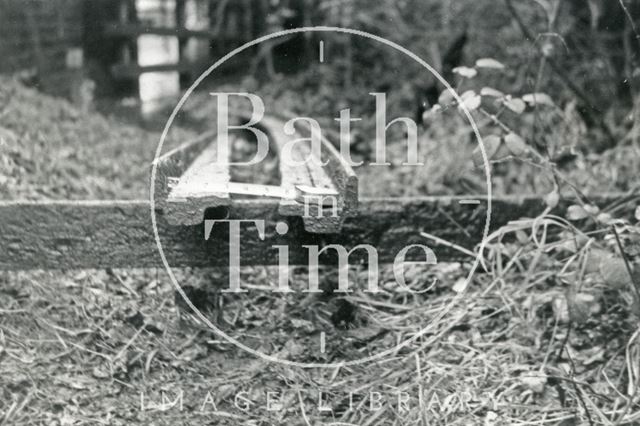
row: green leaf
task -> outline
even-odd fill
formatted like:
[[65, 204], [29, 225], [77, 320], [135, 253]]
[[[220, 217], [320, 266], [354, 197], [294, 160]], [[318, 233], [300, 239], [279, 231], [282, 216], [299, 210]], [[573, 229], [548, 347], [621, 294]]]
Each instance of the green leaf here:
[[477, 69], [468, 67], [462, 66], [461, 67], [457, 67], [452, 70], [454, 73], [458, 74], [462, 77], [471, 79], [477, 75]]
[[600, 211], [599, 207], [594, 205], [589, 204], [585, 204], [584, 207], [584, 208], [588, 214], [596, 216]]
[[509, 95], [503, 102], [506, 107], [512, 111], [517, 114], [521, 114], [526, 108], [526, 104], [521, 99], [517, 98], [511, 98]]
[[573, 221], [581, 220], [586, 218], [590, 215], [588, 213], [582, 206], [578, 205], [572, 205], [568, 208], [567, 213], [567, 219]]
[[491, 58], [481, 58], [476, 61], [476, 66], [480, 68], [499, 69], [504, 69], [505, 67], [503, 64], [496, 60]]
[[463, 93], [461, 97], [464, 107], [469, 111], [474, 111], [480, 106], [481, 102], [481, 97], [472, 90], [470, 90]]
[[449, 89], [445, 89], [440, 95], [438, 99], [438, 104], [443, 107], [446, 107], [452, 104], [455, 100], [454, 95], [454, 91]]
[[442, 108], [438, 103], [431, 108], [430, 109], [425, 111], [422, 116], [422, 120], [424, 125], [427, 126], [431, 124], [435, 121], [435, 118], [442, 112]]
[[518, 135], [512, 132], [511, 132], [505, 136], [505, 143], [510, 152], [515, 156], [519, 156], [527, 152], [528, 148], [524, 140]]
[[[496, 135], [490, 135], [482, 140], [484, 146], [487, 159], [489, 161], [494, 157], [500, 147], [501, 143], [501, 138]], [[481, 149], [479, 144], [474, 150], [472, 156], [474, 165], [477, 167], [484, 165], [484, 161]]]
[[558, 204], [560, 199], [559, 194], [558, 192], [554, 190], [554, 191], [550, 192], [545, 198], [545, 202], [548, 207], [551, 208], [555, 208]]
[[480, 94], [483, 96], [493, 97], [498, 98], [502, 98], [504, 97], [504, 93], [498, 90], [494, 89], [490, 87], [483, 87], [481, 90]]
[[533, 93], [531, 94], [527, 94], [522, 96], [522, 100], [531, 106], [536, 105], [556, 106], [550, 96], [544, 93]]

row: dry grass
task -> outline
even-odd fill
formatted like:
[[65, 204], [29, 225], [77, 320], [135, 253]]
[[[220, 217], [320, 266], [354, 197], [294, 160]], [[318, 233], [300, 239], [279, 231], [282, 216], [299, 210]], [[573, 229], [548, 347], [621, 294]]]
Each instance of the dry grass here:
[[[414, 341], [378, 362], [327, 369], [300, 369], [268, 363], [240, 351], [197, 322], [174, 298], [174, 290], [162, 270], [2, 273], [0, 316], [0, 374], [4, 381], [1, 411], [5, 424], [398, 424], [637, 424], [640, 420], [638, 388], [640, 357], [638, 315], [633, 313], [631, 287], [614, 289], [599, 272], [585, 272], [578, 287], [574, 279], [582, 256], [597, 252], [588, 244], [560, 263], [546, 241], [523, 240], [519, 243], [488, 245], [484, 261], [489, 273], [477, 274], [468, 286], [463, 285], [466, 267], [459, 264], [441, 265], [431, 270], [413, 268], [406, 272], [408, 286], [430, 290], [419, 296], [394, 290], [391, 269], [382, 270], [383, 292], [374, 295], [358, 290], [344, 298], [356, 308], [348, 324], [331, 322], [341, 302], [337, 295], [309, 298], [299, 293], [285, 297], [267, 291], [278, 282], [275, 269], [258, 268], [245, 271], [242, 284], [251, 290], [238, 299], [225, 298], [225, 331], [249, 346], [287, 359], [305, 362], [325, 362], [354, 359], [392, 347], [398, 342], [416, 336]], [[220, 276], [212, 271], [178, 271], [179, 280], [200, 289], [219, 285]], [[316, 348], [319, 330], [327, 330], [327, 352], [321, 355]], [[172, 402], [183, 391], [183, 407], [160, 405], [163, 393]], [[236, 397], [252, 401], [249, 410], [241, 410], [234, 403]], [[306, 286], [306, 271], [298, 271], [294, 285]], [[351, 278], [355, 283], [366, 280], [364, 271], [353, 272]], [[211, 316], [213, 307], [201, 299], [194, 299]], [[283, 405], [268, 411], [268, 397]], [[328, 271], [324, 284], [331, 283], [332, 273]]]
[[[27, 88], [11, 77], [0, 76], [0, 198], [10, 199], [131, 199], [148, 197], [148, 183], [149, 165], [153, 159], [160, 136], [160, 131], [148, 131], [136, 126], [93, 112], [83, 113], [67, 101], [42, 94], [35, 89]], [[174, 128], [168, 138], [167, 146], [193, 138], [196, 133], [178, 128]]]

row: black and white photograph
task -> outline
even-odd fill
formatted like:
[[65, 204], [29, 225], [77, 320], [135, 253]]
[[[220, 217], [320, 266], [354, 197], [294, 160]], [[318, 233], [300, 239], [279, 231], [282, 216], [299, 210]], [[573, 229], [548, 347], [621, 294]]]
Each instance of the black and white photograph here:
[[512, 425], [609, 426], [640, 425], [640, 0], [0, 0], [0, 425], [76, 426], [93, 425], [507, 426]]

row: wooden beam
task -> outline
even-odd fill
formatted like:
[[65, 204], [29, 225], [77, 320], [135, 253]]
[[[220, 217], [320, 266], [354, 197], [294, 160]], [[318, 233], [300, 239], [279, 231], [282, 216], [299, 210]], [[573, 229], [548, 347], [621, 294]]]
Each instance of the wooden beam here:
[[116, 64], [111, 67], [111, 73], [113, 77], [122, 79], [129, 78], [135, 78], [144, 73], [151, 72], [167, 72], [171, 71], [186, 72], [192, 73], [202, 71], [207, 68], [208, 63], [204, 62], [189, 62], [184, 61], [174, 64], [163, 64], [142, 66], [137, 64]]
[[[480, 204], [462, 204], [462, 197], [428, 197], [415, 199], [393, 198], [362, 199], [354, 216], [347, 217], [339, 234], [312, 234], [305, 231], [300, 217], [284, 217], [278, 213], [279, 200], [238, 201], [229, 206], [229, 218], [265, 220], [266, 237], [261, 241], [254, 225], [243, 226], [240, 240], [242, 265], [278, 264], [274, 244], [288, 244], [290, 252], [290, 264], [307, 264], [307, 250], [302, 245], [342, 244], [348, 250], [359, 244], [372, 244], [378, 251], [380, 262], [392, 262], [399, 251], [409, 244], [426, 244], [434, 250], [439, 261], [470, 259], [447, 246], [434, 244], [419, 234], [424, 231], [467, 248], [472, 248], [481, 241], [486, 215], [486, 200], [479, 198]], [[25, 202], [0, 202], [0, 270], [41, 269], [70, 269], [118, 267], [162, 267], [151, 224], [149, 201], [89, 201]], [[157, 215], [158, 230], [169, 265], [177, 267], [228, 266], [228, 224], [216, 224], [209, 240], [205, 242], [203, 225], [185, 226], [170, 226], [162, 215]], [[492, 230], [510, 221], [539, 214], [546, 206], [540, 197], [507, 197], [493, 200]], [[278, 221], [288, 222], [289, 232], [282, 237], [273, 231]], [[595, 198], [600, 205], [605, 205], [621, 197], [613, 195]], [[330, 253], [320, 258], [320, 263], [333, 264], [337, 259]], [[561, 214], [570, 203], [564, 201], [557, 209]], [[360, 253], [354, 253], [351, 263], [358, 261]]]
[[191, 38], [214, 39], [218, 40], [225, 39], [224, 35], [218, 34], [210, 30], [193, 30], [182, 27], [156, 27], [140, 24], [134, 24], [110, 23], [105, 25], [104, 31], [104, 35], [110, 37], [131, 38], [146, 35], [175, 36], [181, 38]]
[[[267, 136], [271, 149], [278, 153], [281, 179], [278, 189], [291, 193], [302, 187], [317, 189], [325, 194], [319, 198], [309, 197], [302, 201], [274, 193], [280, 200], [279, 213], [285, 216], [303, 216], [305, 230], [314, 233], [330, 234], [338, 232], [344, 219], [357, 209], [358, 199], [358, 184], [356, 174], [327, 139], [321, 139], [321, 148], [324, 158], [316, 158], [309, 141], [295, 143], [288, 154], [293, 157], [283, 162], [281, 155], [284, 147], [295, 139], [301, 139], [299, 134], [288, 135], [284, 130], [285, 122], [276, 117], [264, 117], [257, 125]], [[158, 207], [163, 211], [169, 223], [173, 225], [193, 225], [201, 223], [207, 209], [231, 204], [230, 195], [239, 195], [230, 187], [229, 156], [235, 144], [229, 141], [228, 152], [221, 153], [224, 163], [218, 157], [219, 142], [211, 131], [194, 141], [188, 142], [157, 159], [156, 190]], [[249, 195], [269, 197], [268, 187], [259, 185], [252, 185], [258, 191]], [[229, 110], [234, 118], [246, 123], [251, 119], [236, 110]], [[324, 214], [318, 215], [318, 201], [330, 204]], [[230, 138], [243, 137], [233, 133]], [[311, 156], [314, 160], [306, 162]]]
[[171, 182], [181, 176], [206, 147], [216, 136], [216, 131], [210, 130], [199, 135], [193, 139], [183, 143], [175, 148], [170, 150], [159, 157], [155, 161], [157, 166], [155, 180], [155, 185], [154, 189], [156, 198], [156, 204], [159, 209], [163, 209], [167, 207], [167, 201], [171, 188]]
[[[284, 132], [285, 121], [274, 117], [263, 117], [260, 123], [266, 130], [273, 143], [275, 149], [278, 154], [281, 180], [281, 186], [287, 189], [292, 189], [299, 185], [309, 186], [327, 189], [339, 193], [335, 198], [336, 205], [328, 214], [320, 218], [310, 215], [303, 219], [306, 231], [317, 233], [334, 233], [339, 230], [345, 218], [357, 209], [358, 199], [358, 179], [351, 167], [341, 156], [327, 139], [321, 138], [321, 151], [325, 157], [316, 159], [310, 143], [296, 143], [288, 161], [282, 161], [282, 152], [284, 147], [293, 140], [302, 138], [298, 131], [291, 136]], [[279, 212], [286, 216], [302, 216], [312, 206], [290, 200], [282, 199], [280, 203]], [[311, 156], [315, 160], [303, 162]], [[304, 130], [310, 134], [311, 129]]]
[[[169, 223], [176, 225], [182, 224], [191, 225], [201, 223], [207, 208], [211, 207], [226, 206], [231, 203], [230, 196], [228, 191], [211, 190], [212, 186], [227, 185], [230, 181], [229, 162], [228, 153], [222, 163], [218, 158], [217, 136], [212, 136], [211, 141], [194, 160], [182, 174], [173, 179], [177, 179], [177, 184], [171, 188], [163, 210]], [[233, 145], [234, 136], [230, 136], [229, 145]]]
[[[133, 63], [129, 64], [121, 63], [115, 64], [110, 67], [111, 76], [116, 79], [131, 79], [136, 78], [141, 74], [149, 72], [165, 72], [176, 71], [191, 75], [193, 79], [213, 64], [213, 61], [208, 60], [196, 61], [183, 60], [174, 64], [164, 64], [143, 66]], [[244, 71], [241, 69], [246, 66], [246, 60], [243, 58], [232, 58], [219, 67], [220, 76], [227, 76], [234, 72]]]

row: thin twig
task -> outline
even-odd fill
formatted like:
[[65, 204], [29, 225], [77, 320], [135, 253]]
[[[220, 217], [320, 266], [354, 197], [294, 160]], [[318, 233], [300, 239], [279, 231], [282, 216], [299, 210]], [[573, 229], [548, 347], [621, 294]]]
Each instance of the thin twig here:
[[[562, 82], [587, 106], [581, 109], [586, 118], [587, 118], [600, 127], [605, 133], [610, 142], [609, 146], [613, 146], [615, 139], [611, 130], [600, 115], [593, 114], [589, 108], [593, 108], [593, 103], [577, 84], [566, 75], [566, 70], [560, 66], [550, 57], [546, 59], [550, 68]], [[532, 42], [537, 39], [529, 30], [515, 8], [511, 0], [505, 0], [507, 8], [525, 37]]]
[[637, 299], [637, 303], [640, 303], [640, 286], [635, 282], [633, 273], [627, 256], [624, 250], [618, 233], [615, 225], [611, 225], [611, 229], [615, 237], [618, 248], [622, 257], [628, 274], [630, 278], [630, 284], [635, 291], [635, 295]]
[[619, 0], [619, 3], [628, 21], [635, 36], [636, 41], [638, 42], [640, 48], [640, 35], [636, 27], [635, 22], [628, 9], [625, 5], [623, 0]]
[[[580, 402], [584, 410], [588, 420], [590, 426], [594, 426], [594, 424], [589, 411], [584, 400], [582, 396], [582, 392], [579, 388], [576, 382], [572, 380], [571, 382], [573, 387]], [[575, 364], [570, 354], [568, 349], [566, 349], [566, 352], [571, 365], [571, 378], [573, 379], [575, 372]]]

